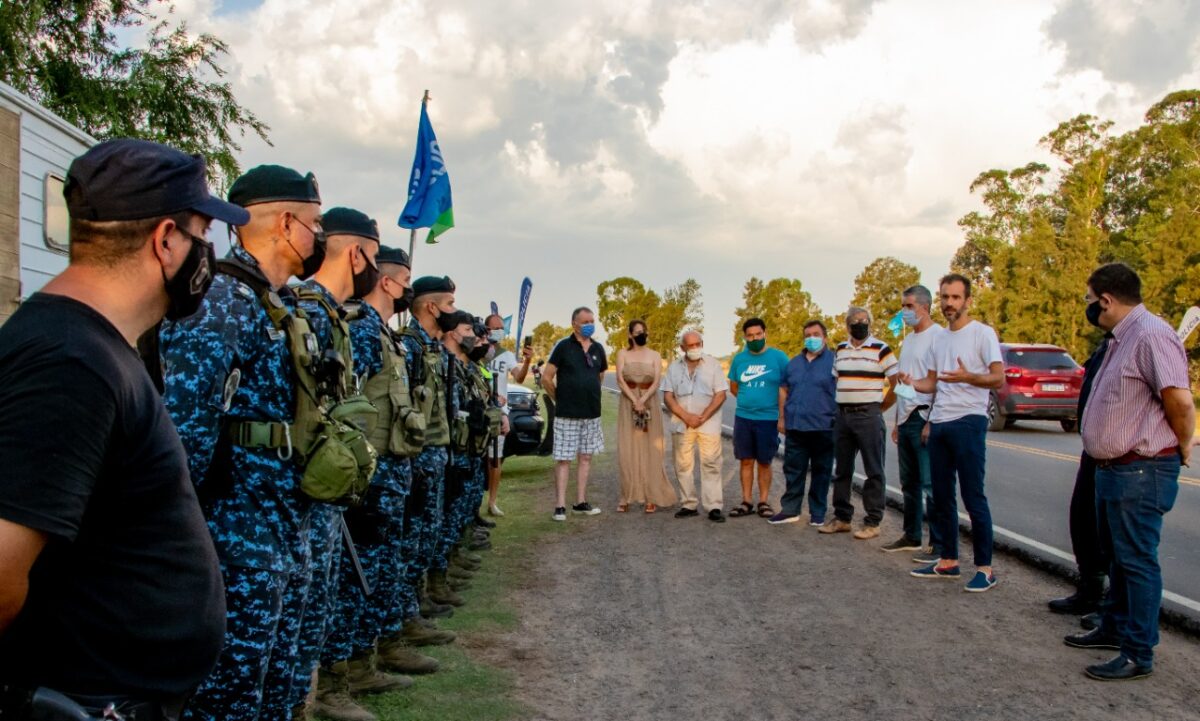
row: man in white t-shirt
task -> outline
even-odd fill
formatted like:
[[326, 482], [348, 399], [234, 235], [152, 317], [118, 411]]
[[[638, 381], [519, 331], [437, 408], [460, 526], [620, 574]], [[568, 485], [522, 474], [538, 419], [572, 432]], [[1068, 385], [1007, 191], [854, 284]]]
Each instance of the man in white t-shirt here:
[[501, 477], [501, 464], [503, 457], [503, 448], [505, 437], [510, 430], [508, 414], [507, 393], [509, 376], [518, 383], [523, 383], [528, 373], [533, 354], [532, 347], [522, 347], [522, 361], [518, 365], [516, 355], [511, 351], [502, 349], [499, 344], [505, 336], [503, 319], [497, 314], [487, 316], [485, 323], [488, 330], [488, 341], [491, 346], [489, 368], [497, 380], [497, 400], [503, 412], [501, 435], [494, 445], [489, 445], [488, 454], [491, 460], [488, 466], [488, 513], [496, 517], [505, 515], [496, 504], [496, 499]]
[[973, 552], [977, 572], [965, 586], [967, 592], [985, 592], [997, 583], [991, 564], [993, 539], [992, 523], [984, 486], [986, 458], [987, 409], [991, 390], [1001, 387], [1004, 381], [1003, 363], [997, 335], [992, 328], [969, 317], [971, 282], [964, 276], [953, 273], [942, 278], [939, 288], [942, 311], [949, 324], [947, 330], [934, 343], [927, 357], [929, 371], [923, 379], [904, 373], [900, 379], [919, 392], [935, 394], [929, 418], [927, 437], [936, 520], [942, 543], [941, 560], [911, 571], [912, 575], [921, 578], [959, 578], [956, 479], [971, 522]]
[[[928, 453], [923, 437], [933, 400], [931, 395], [908, 390], [911, 386], [896, 388], [897, 401], [891, 440], [897, 445], [900, 482], [903, 499], [903, 536], [880, 549], [887, 552], [922, 549], [924, 522], [929, 522], [930, 548], [928, 554], [917, 554], [929, 564], [940, 559], [941, 546], [937, 525], [934, 521], [934, 509]], [[898, 370], [915, 378], [924, 378], [929, 374], [928, 357], [932, 346], [945, 330], [930, 318], [932, 294], [924, 285], [913, 285], [902, 292], [902, 315], [904, 323], [913, 331], [903, 339]]]

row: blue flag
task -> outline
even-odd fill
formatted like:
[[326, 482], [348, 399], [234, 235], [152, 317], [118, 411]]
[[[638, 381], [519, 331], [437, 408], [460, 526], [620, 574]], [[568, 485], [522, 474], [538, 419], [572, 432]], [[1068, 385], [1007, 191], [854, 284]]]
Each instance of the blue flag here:
[[894, 336], [898, 337], [902, 335], [904, 325], [902, 316], [903, 312], [902, 310], [896, 313], [888, 322], [887, 326]]
[[436, 237], [454, 226], [450, 181], [437, 140], [427, 114], [426, 104], [422, 103], [417, 140], [417, 145], [410, 178], [408, 199], [398, 221], [399, 226], [410, 229], [421, 228], [431, 228], [425, 243], [436, 243]]
[[508, 337], [511, 331], [511, 327], [512, 315], [503, 317], [503, 325], [505, 336]]
[[529, 277], [525, 277], [522, 283], [520, 291], [518, 308], [517, 332], [515, 337], [518, 343], [523, 341], [522, 332], [532, 287], [532, 283]]
[[491, 301], [490, 305], [491, 315], [499, 315], [498, 305], [495, 301]]

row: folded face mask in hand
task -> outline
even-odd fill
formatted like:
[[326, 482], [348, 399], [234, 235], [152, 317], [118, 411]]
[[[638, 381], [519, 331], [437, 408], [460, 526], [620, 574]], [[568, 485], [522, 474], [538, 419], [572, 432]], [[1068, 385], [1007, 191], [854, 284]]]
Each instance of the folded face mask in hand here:
[[894, 392], [897, 397], [911, 400], [912, 399], [916, 398], [917, 394], [913, 386], [907, 384], [899, 383], [894, 387]]

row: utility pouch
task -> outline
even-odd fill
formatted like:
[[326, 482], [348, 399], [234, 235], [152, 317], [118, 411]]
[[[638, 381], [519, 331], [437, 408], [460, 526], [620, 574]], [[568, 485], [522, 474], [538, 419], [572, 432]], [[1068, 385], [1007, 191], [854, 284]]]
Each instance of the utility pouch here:
[[315, 441], [306, 455], [307, 461], [301, 481], [301, 491], [313, 500], [334, 505], [345, 506], [357, 505], [364, 497], [376, 469], [377, 459], [376, 453], [361, 431], [340, 421], [331, 419], [318, 431]]

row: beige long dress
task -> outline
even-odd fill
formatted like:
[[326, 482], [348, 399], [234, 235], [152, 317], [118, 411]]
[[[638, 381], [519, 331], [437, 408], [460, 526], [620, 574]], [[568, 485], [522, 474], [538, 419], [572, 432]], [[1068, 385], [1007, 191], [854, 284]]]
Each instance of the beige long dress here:
[[[656, 393], [645, 405], [651, 416], [648, 431], [635, 427], [633, 404], [625, 395], [621, 394], [617, 428], [618, 452], [621, 488], [620, 504], [653, 504], [666, 507], [678, 502], [677, 492], [666, 476], [664, 464], [664, 422], [662, 409]], [[623, 378], [631, 387], [642, 386], [654, 380], [655, 370], [653, 363], [626, 360], [623, 365]]]

